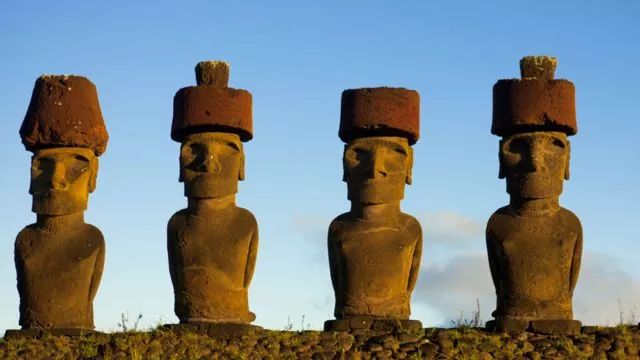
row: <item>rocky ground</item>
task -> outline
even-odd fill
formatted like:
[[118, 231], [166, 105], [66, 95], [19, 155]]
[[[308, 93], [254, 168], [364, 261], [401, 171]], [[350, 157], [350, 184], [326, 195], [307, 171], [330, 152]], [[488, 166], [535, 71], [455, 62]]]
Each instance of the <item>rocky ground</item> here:
[[132, 332], [91, 335], [79, 338], [46, 336], [40, 339], [12, 339], [0, 340], [0, 359], [314, 359], [526, 359], [640, 359], [638, 352], [640, 344], [640, 329], [636, 326], [607, 327], [585, 327], [580, 335], [573, 336], [551, 335], [539, 335], [527, 332], [510, 334], [491, 334], [477, 328], [427, 329], [381, 333], [366, 331], [347, 333], [312, 331], [276, 331], [262, 330], [249, 335], [234, 337], [213, 337], [191, 333], [176, 334], [167, 330], [157, 330], [149, 332]]

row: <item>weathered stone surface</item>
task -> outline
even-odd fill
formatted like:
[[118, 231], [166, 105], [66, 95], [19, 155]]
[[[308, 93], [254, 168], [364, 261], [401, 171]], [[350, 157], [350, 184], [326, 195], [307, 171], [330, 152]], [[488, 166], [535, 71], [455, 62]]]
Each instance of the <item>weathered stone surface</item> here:
[[[347, 90], [343, 94], [340, 133], [340, 138], [346, 142], [343, 157], [343, 181], [347, 182], [348, 198], [351, 203], [351, 210], [335, 218], [330, 224], [328, 234], [328, 251], [331, 277], [336, 299], [334, 312], [337, 322], [328, 321], [324, 328], [343, 331], [361, 329], [397, 327], [397, 320], [408, 320], [410, 313], [410, 297], [416, 283], [420, 265], [422, 248], [422, 230], [418, 220], [400, 211], [400, 203], [404, 196], [404, 184], [411, 184], [412, 178], [413, 152], [409, 144], [418, 139], [419, 115], [419, 98], [416, 92], [403, 89], [378, 88], [370, 89]], [[349, 324], [339, 320], [350, 320]]]
[[36, 80], [28, 109], [19, 132], [23, 143], [28, 151], [34, 151], [42, 148], [57, 147], [82, 147], [92, 149], [95, 155], [99, 156], [105, 152], [109, 137], [103, 119], [98, 99], [97, 89], [93, 83], [85, 77], [70, 75], [43, 75]]
[[[235, 195], [241, 167], [239, 150], [228, 148], [241, 145], [237, 135], [220, 133], [191, 134], [187, 139], [186, 145], [198, 139], [201, 145], [194, 147], [206, 155], [192, 154], [190, 150], [181, 153], [182, 173], [186, 195], [189, 199], [188, 207], [174, 214], [168, 223], [168, 244], [170, 271], [175, 293], [175, 312], [182, 322], [224, 322], [247, 323], [255, 320], [255, 316], [248, 308], [248, 288], [252, 278], [258, 249], [258, 227], [254, 216], [248, 210], [235, 206]], [[218, 164], [209, 166], [201, 164], [199, 159], [206, 159], [213, 155], [212, 161]], [[235, 146], [232, 140], [235, 136]]]
[[378, 88], [365, 88], [345, 90], [342, 95], [341, 106], [341, 114], [339, 136], [342, 141], [347, 142], [360, 137], [371, 136], [395, 136], [407, 138], [411, 146], [419, 140], [420, 97], [417, 91], [401, 88], [380, 87]]
[[208, 85], [223, 88], [228, 87], [229, 73], [229, 64], [222, 61], [202, 61], [197, 64], [195, 68], [197, 85]]
[[[180, 182], [184, 183], [185, 195], [188, 199], [188, 206], [174, 214], [168, 222], [167, 232], [169, 267], [175, 298], [175, 312], [182, 324], [247, 324], [255, 320], [255, 314], [248, 309], [248, 289], [254, 273], [258, 247], [258, 224], [252, 213], [236, 205], [235, 196], [238, 190], [238, 181], [244, 179], [244, 155], [241, 136], [235, 130], [228, 128], [212, 132], [210, 128], [196, 127], [190, 129], [195, 131], [180, 137], [182, 144], [180, 152]], [[195, 111], [199, 105], [193, 104], [185, 111]], [[177, 121], [174, 116], [174, 130]], [[220, 89], [212, 85], [210, 89]]]
[[521, 332], [527, 330], [529, 327], [529, 321], [525, 320], [511, 319], [507, 319], [499, 318], [497, 319], [488, 321], [486, 325], [486, 329], [491, 332], [510, 332], [508, 333], [517, 332]]
[[552, 334], [575, 335], [580, 334], [582, 325], [580, 321], [575, 320], [563, 319], [554, 319], [548, 320], [535, 320], [531, 321], [530, 326], [532, 331], [537, 333], [546, 334]]
[[577, 125], [575, 103], [575, 88], [572, 82], [565, 80], [553, 80], [553, 74], [556, 62], [546, 58], [537, 62], [535, 57], [528, 57], [521, 60], [522, 79], [499, 80], [493, 87], [493, 109], [492, 134], [500, 136], [507, 136], [518, 132], [537, 131], [557, 131], [572, 135], [577, 133]]
[[174, 141], [182, 142], [187, 135], [196, 133], [209, 132], [223, 132], [237, 134], [243, 142], [250, 141], [253, 137], [252, 106], [252, 95], [246, 90], [227, 88], [228, 74], [228, 65], [225, 69], [219, 61], [215, 67], [208, 62], [201, 62], [196, 68], [198, 86], [191, 86], [180, 89], [174, 96], [173, 117], [171, 133], [171, 137]]
[[324, 323], [324, 331], [344, 331], [361, 330], [392, 331], [412, 329], [418, 329], [422, 328], [422, 323], [417, 320], [380, 319], [360, 317], [356, 317], [352, 318], [348, 318], [335, 320], [329, 320]]
[[520, 61], [520, 66], [521, 78], [524, 79], [553, 80], [557, 64], [557, 60], [555, 57], [543, 56], [525, 56]]
[[[486, 241], [490, 268], [497, 295], [497, 308], [492, 314], [497, 320], [530, 322], [536, 320], [572, 320], [572, 298], [579, 274], [582, 249], [582, 227], [576, 215], [559, 205], [559, 198], [563, 189], [563, 181], [569, 179], [569, 163], [570, 145], [565, 132], [553, 131], [526, 131], [508, 135], [500, 141], [500, 178], [506, 178], [507, 191], [510, 195], [510, 204], [497, 210], [489, 219], [486, 230]], [[564, 329], [571, 333], [575, 333], [575, 325]], [[541, 332], [544, 325], [550, 323], [539, 323]]]
[[30, 334], [32, 329], [70, 335], [89, 332], [94, 328], [93, 315], [93, 302], [102, 276], [105, 254], [104, 237], [98, 228], [84, 222], [83, 214], [87, 207], [89, 194], [95, 190], [98, 168], [98, 156], [105, 150], [108, 137], [100, 112], [95, 86], [85, 78], [72, 76], [42, 76], [36, 83], [30, 106], [20, 131], [25, 147], [33, 151], [29, 192], [32, 196], [32, 211], [37, 214], [36, 222], [22, 229], [16, 238], [14, 254], [17, 276], [17, 287], [20, 299], [20, 315], [19, 324], [24, 331], [15, 334]]
[[173, 331], [178, 334], [183, 334], [188, 332], [206, 335], [217, 338], [244, 336], [253, 334], [262, 330], [263, 328], [255, 325], [236, 323], [188, 323], [186, 324], [173, 324], [163, 325], [162, 328]]
[[356, 317], [367, 317], [387, 319], [407, 319], [410, 313], [410, 296], [416, 281], [421, 257], [422, 233], [420, 225], [416, 219], [400, 211], [400, 201], [403, 197], [404, 183], [410, 181], [411, 152], [406, 139], [393, 137], [371, 137], [352, 140], [345, 148], [344, 163], [345, 177], [352, 206], [351, 211], [337, 217], [330, 225], [328, 237], [330, 268], [336, 299], [335, 315], [337, 319]]

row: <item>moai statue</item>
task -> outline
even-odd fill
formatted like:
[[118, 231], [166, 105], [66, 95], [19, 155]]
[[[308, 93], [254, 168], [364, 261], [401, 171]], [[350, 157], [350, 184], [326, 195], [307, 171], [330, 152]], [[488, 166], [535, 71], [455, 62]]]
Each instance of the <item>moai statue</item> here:
[[486, 241], [490, 268], [497, 295], [497, 308], [491, 315], [496, 319], [487, 323], [487, 327], [496, 331], [517, 331], [528, 330], [543, 333], [575, 334], [580, 332], [581, 322], [572, 319], [572, 298], [579, 274], [582, 249], [582, 226], [577, 216], [558, 204], [563, 188], [563, 180], [569, 180], [570, 145], [567, 136], [577, 133], [574, 84], [566, 80], [554, 80], [554, 73], [557, 62], [554, 57], [524, 57], [520, 62], [522, 79], [500, 80], [493, 87], [493, 116], [492, 133], [501, 137], [499, 153], [499, 178], [506, 178], [506, 189], [510, 196], [510, 204], [499, 209], [489, 219], [486, 230]]
[[17, 286], [20, 299], [20, 313], [19, 324], [23, 330], [8, 330], [6, 336], [40, 336], [42, 330], [61, 335], [73, 335], [90, 332], [94, 329], [93, 304], [101, 279], [105, 257], [105, 242], [100, 229], [84, 222], [84, 212], [87, 208], [89, 194], [95, 190], [98, 167], [98, 157], [106, 150], [108, 135], [101, 112], [95, 85], [86, 78], [78, 76], [56, 76], [44, 75], [36, 80], [29, 107], [19, 132], [26, 149], [32, 152], [30, 192], [32, 196], [32, 211], [37, 214], [36, 223], [29, 225], [20, 231], [15, 242], [15, 263], [17, 271]]
[[187, 208], [176, 212], [169, 221], [167, 230], [169, 267], [175, 298], [175, 313], [180, 320], [181, 326], [171, 326], [192, 331], [221, 332], [242, 331], [259, 328], [248, 324], [255, 320], [255, 314], [249, 311], [248, 290], [254, 271], [258, 246], [258, 227], [254, 214], [236, 205], [236, 194], [238, 190], [238, 181], [245, 178], [243, 143], [252, 139], [252, 95], [246, 91], [227, 87], [229, 72], [228, 64], [218, 61], [199, 63], [196, 67], [197, 86], [186, 87], [179, 90], [174, 97], [174, 110], [171, 136], [174, 141], [181, 142], [179, 181], [184, 183], [184, 193], [188, 200]]
[[420, 266], [422, 247], [422, 230], [418, 221], [413, 217], [401, 211], [400, 203], [404, 196], [404, 185], [412, 182], [413, 150], [410, 146], [416, 143], [419, 137], [419, 95], [416, 91], [399, 88], [382, 87], [345, 90], [342, 96], [339, 138], [346, 143], [343, 155], [343, 181], [347, 182], [348, 198], [351, 203], [351, 210], [335, 218], [329, 226], [328, 237], [328, 250], [331, 278], [335, 294], [335, 320], [325, 321], [325, 331], [348, 331], [358, 329], [370, 329], [421, 328], [422, 324], [415, 320], [409, 320], [411, 295], [415, 286]]

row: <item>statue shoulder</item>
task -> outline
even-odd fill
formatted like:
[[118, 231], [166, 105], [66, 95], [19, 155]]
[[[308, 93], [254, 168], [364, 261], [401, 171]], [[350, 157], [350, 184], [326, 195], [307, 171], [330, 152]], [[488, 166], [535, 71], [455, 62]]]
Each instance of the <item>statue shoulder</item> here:
[[581, 222], [577, 215], [570, 210], [565, 208], [561, 207], [559, 212], [558, 213], [558, 217], [559, 215], [561, 221], [564, 223], [568, 224], [572, 229], [577, 229], [581, 231], [582, 227]]
[[413, 216], [405, 213], [401, 213], [401, 218], [405, 225], [405, 227], [408, 231], [422, 234], [422, 228], [421, 224], [418, 219], [417, 219]]
[[339, 215], [332, 220], [329, 225], [329, 232], [330, 234], [334, 232], [339, 231], [344, 228], [348, 226], [347, 224], [351, 222], [350, 219], [350, 214], [347, 212], [340, 215]]
[[84, 224], [85, 228], [83, 230], [84, 233], [83, 236], [86, 241], [92, 245], [103, 247], [105, 246], [104, 236], [101, 230], [97, 227], [91, 224]]
[[257, 220], [255, 216], [252, 212], [247, 209], [241, 207], [237, 207], [236, 210], [236, 217], [237, 221], [253, 229], [256, 229], [258, 225]]
[[493, 214], [489, 218], [486, 225], [486, 233], [489, 234], [493, 233], [496, 229], [498, 227], [513, 218], [509, 212], [508, 206], [504, 206], [493, 212]]
[[30, 247], [34, 241], [38, 236], [37, 230], [34, 228], [35, 224], [30, 224], [22, 229], [16, 236], [15, 244], [15, 251], [19, 253], [25, 250], [25, 247]]
[[183, 209], [174, 213], [170, 218], [168, 222], [168, 227], [171, 228], [175, 226], [184, 225], [186, 221], [186, 218], [188, 215], [187, 209]]

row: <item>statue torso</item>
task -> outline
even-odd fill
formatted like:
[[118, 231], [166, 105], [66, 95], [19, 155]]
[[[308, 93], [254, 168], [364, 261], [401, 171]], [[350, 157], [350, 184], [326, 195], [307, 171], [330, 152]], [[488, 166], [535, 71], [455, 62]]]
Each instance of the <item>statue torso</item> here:
[[40, 231], [36, 223], [26, 227], [18, 234], [15, 245], [15, 253], [21, 303], [21, 314], [24, 314], [19, 324], [28, 327], [32, 326], [49, 327], [54, 324], [58, 327], [81, 328], [93, 328], [93, 318], [92, 299], [90, 295], [90, 288], [97, 289], [98, 284], [93, 282], [99, 282], [102, 272], [103, 263], [99, 263], [98, 254], [105, 249], [104, 239], [100, 230], [86, 223], [80, 227], [54, 233]]
[[[419, 223], [411, 216], [401, 213], [382, 222], [365, 222], [357, 220], [347, 213], [336, 218], [330, 225], [329, 238], [330, 260], [337, 272], [336, 296], [342, 298], [344, 304], [343, 315], [375, 315], [379, 313], [395, 313], [400, 317], [408, 317], [410, 293], [407, 288], [417, 242], [421, 240], [421, 229]], [[335, 304], [339, 308], [339, 300]], [[341, 312], [337, 307], [336, 312]]]
[[487, 228], [487, 241], [494, 245], [496, 257], [489, 259], [497, 264], [499, 274], [498, 296], [504, 296], [506, 308], [511, 304], [518, 303], [522, 306], [528, 304], [535, 304], [543, 309], [546, 303], [551, 306], [567, 303], [570, 311], [571, 301], [571, 281], [574, 252], [581, 229], [580, 221], [571, 211], [562, 208], [550, 215], [523, 217], [514, 214], [507, 206], [495, 212], [489, 220]]
[[236, 307], [238, 312], [247, 312], [243, 308], [247, 307], [247, 290], [244, 286], [246, 273], [249, 262], [255, 262], [255, 256], [251, 258], [250, 249], [252, 239], [257, 230], [256, 220], [250, 212], [241, 208], [234, 207], [204, 214], [194, 214], [185, 209], [173, 215], [168, 224], [168, 247], [176, 297], [176, 309], [186, 317], [216, 318], [222, 315], [217, 312], [233, 314]]

